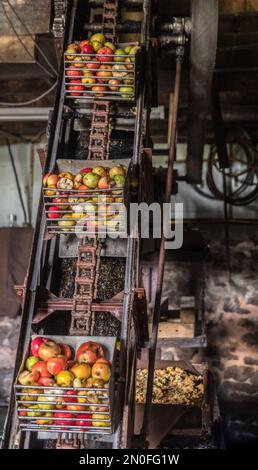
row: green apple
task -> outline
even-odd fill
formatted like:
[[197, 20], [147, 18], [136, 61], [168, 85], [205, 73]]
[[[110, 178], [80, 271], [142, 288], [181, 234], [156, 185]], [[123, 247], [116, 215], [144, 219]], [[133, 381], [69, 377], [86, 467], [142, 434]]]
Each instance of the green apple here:
[[110, 167], [109, 174], [110, 178], [113, 179], [118, 175], [123, 176], [125, 175], [125, 172], [122, 166], [118, 165], [120, 166], [115, 166], [111, 168]]
[[[35, 417], [43, 415], [42, 414], [42, 412], [36, 411], [27, 411], [27, 416], [31, 417]], [[38, 410], [39, 408], [40, 407], [36, 404], [34, 405], [30, 405], [28, 408], [31, 410]]]
[[106, 41], [106, 39], [104, 35], [105, 34], [100, 33], [97, 33], [93, 34], [90, 38], [90, 42], [92, 43], [93, 41], [97, 41], [101, 43], [103, 46]]
[[123, 83], [126, 85], [133, 85], [134, 81], [134, 74], [132, 73], [128, 73], [126, 77], [123, 79]]
[[104, 175], [105, 175], [106, 171], [106, 170], [103, 166], [99, 165], [98, 165], [92, 169], [92, 173], [97, 175], [101, 177]]
[[130, 51], [133, 46], [129, 46], [131, 45], [127, 46], [124, 48], [124, 50], [126, 54], [130, 54]]
[[27, 370], [32, 371], [32, 366], [37, 363], [40, 359], [37, 357], [33, 356], [29, 356], [26, 361], [25, 366]]
[[123, 86], [119, 88], [119, 91], [121, 95], [121, 97], [128, 99], [132, 98], [134, 94], [134, 89], [131, 87], [127, 86]]
[[117, 62], [123, 62], [125, 59], [125, 57], [122, 57], [125, 55], [125, 51], [122, 49], [117, 49], [114, 54], [115, 54], [114, 61]]
[[106, 42], [105, 41], [104, 46], [109, 48], [110, 49], [114, 52], [116, 51], [116, 46], [110, 42]]
[[[46, 410], [50, 410], [55, 406], [52, 404], [39, 403], [38, 407], [41, 409]], [[38, 402], [44, 402], [48, 401], [47, 398], [48, 397], [39, 396], [37, 399]]]
[[94, 50], [94, 52], [99, 52], [97, 51], [103, 47], [102, 43], [96, 40], [95, 40], [91, 42], [91, 44]]
[[115, 181], [117, 186], [124, 186], [125, 182], [125, 176], [121, 175], [115, 175], [114, 178]]
[[135, 55], [140, 48], [140, 46], [136, 46], [138, 45], [131, 47], [130, 54], [130, 61], [133, 62], [135, 61]]
[[100, 178], [99, 176], [91, 172], [90, 173], [86, 173], [83, 178], [83, 184], [85, 184], [88, 188], [93, 189], [97, 188], [98, 182]]

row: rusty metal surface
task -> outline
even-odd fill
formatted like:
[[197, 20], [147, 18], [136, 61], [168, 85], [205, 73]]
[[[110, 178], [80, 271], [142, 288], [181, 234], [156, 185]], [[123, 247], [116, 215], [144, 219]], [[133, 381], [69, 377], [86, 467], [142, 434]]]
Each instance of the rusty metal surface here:
[[[24, 35], [25, 31], [21, 21], [23, 22], [32, 34], [42, 34], [50, 32], [50, 22], [51, 4], [51, 0], [37, 0], [36, 5], [35, 4], [35, 0], [13, 0], [10, 2], [4, 1], [4, 6], [8, 15], [18, 34]], [[0, 15], [0, 35], [7, 36], [13, 36], [14, 34], [9, 25], [4, 14]], [[17, 14], [18, 16], [15, 16], [14, 9]], [[0, 8], [1, 13], [2, 13], [2, 5]], [[10, 7], [9, 2], [13, 8]], [[21, 22], [18, 17], [19, 15]]]
[[116, 41], [117, 39], [116, 33], [116, 29], [118, 13], [118, 0], [104, 0], [103, 9], [103, 13], [102, 17], [103, 21], [103, 32], [108, 40], [112, 41]]

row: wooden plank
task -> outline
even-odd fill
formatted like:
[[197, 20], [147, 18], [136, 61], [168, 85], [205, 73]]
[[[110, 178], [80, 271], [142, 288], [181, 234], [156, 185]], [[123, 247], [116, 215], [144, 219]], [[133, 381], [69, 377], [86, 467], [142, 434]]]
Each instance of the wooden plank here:
[[[179, 321], [170, 321], [166, 322], [160, 322], [158, 330], [158, 337], [159, 339], [170, 338], [192, 338], [194, 337], [195, 327], [195, 323], [182, 323]], [[149, 330], [151, 334], [151, 326], [149, 323]]]
[[226, 0], [220, 0], [219, 5], [219, 11], [220, 15], [224, 15], [230, 14], [228, 15], [244, 13], [249, 13], [258, 11], [258, 0], [230, 0], [224, 1]]

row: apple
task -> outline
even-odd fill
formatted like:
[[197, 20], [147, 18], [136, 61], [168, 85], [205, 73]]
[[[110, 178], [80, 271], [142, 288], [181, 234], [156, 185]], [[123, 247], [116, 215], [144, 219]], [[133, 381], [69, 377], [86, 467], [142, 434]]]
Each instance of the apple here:
[[58, 182], [57, 184], [57, 188], [60, 189], [64, 189], [66, 190], [73, 189], [73, 179], [71, 178], [65, 177], [61, 177]]
[[49, 425], [53, 424], [53, 419], [49, 419], [53, 417], [53, 413], [51, 412], [47, 412], [43, 414], [42, 418], [36, 420], [36, 423], [39, 425]]
[[82, 42], [81, 40], [79, 44], [80, 48], [81, 50], [83, 46], [90, 44], [90, 40], [82, 40]]
[[29, 356], [26, 361], [25, 366], [27, 370], [32, 371], [32, 366], [38, 362], [39, 360], [39, 358], [35, 356]]
[[18, 382], [22, 385], [33, 385], [37, 384], [37, 380], [38, 380], [40, 375], [38, 371], [31, 371], [24, 370], [26, 371], [21, 372], [18, 377]]
[[121, 48], [119, 49], [117, 49], [114, 54], [115, 54], [114, 61], [117, 62], [124, 62], [125, 58], [126, 57], [122, 57], [125, 55], [125, 51]]
[[62, 172], [58, 175], [60, 179], [61, 178], [67, 178], [71, 180], [73, 180], [74, 177], [72, 173], [70, 172]]
[[47, 217], [50, 219], [54, 219], [59, 218], [61, 214], [60, 215], [59, 208], [56, 206], [51, 206], [47, 208], [48, 212], [47, 213]]
[[82, 205], [78, 204], [78, 205], [72, 207], [73, 211], [74, 211], [72, 215], [72, 217], [76, 219], [80, 219], [84, 217], [85, 216], [84, 207]]
[[66, 220], [68, 219], [72, 219], [72, 214], [68, 213], [66, 215], [65, 213], [62, 217], [63, 220], [59, 220], [58, 223], [59, 226], [64, 227], [70, 227], [75, 225], [76, 224], [75, 220]]
[[77, 415], [77, 420], [75, 421], [75, 425], [81, 427], [89, 427], [93, 424], [92, 423], [91, 415], [87, 413], [82, 413]]
[[57, 184], [59, 177], [57, 175], [49, 173], [48, 173], [44, 175], [43, 180], [43, 184], [46, 186], [55, 186]]
[[99, 69], [96, 73], [96, 77], [98, 78], [98, 82], [103, 83], [107, 82], [107, 80], [111, 77], [112, 73], [112, 69], [111, 66], [103, 64], [102, 64]]
[[100, 379], [104, 381], [104, 382], [108, 382], [110, 378], [111, 374], [111, 370], [109, 365], [105, 363], [95, 363], [92, 367], [92, 377], [96, 379]]
[[68, 202], [68, 198], [66, 197], [55, 197], [57, 198], [53, 198], [52, 203], [54, 203], [58, 209], [62, 211], [63, 210], [68, 209], [69, 205]]
[[80, 47], [79, 45], [75, 43], [71, 43], [68, 47], [66, 51], [65, 52], [66, 59], [71, 60], [72, 60], [76, 57], [73, 55], [69, 55], [72, 54], [76, 54], [80, 53]]
[[102, 176], [106, 173], [106, 169], [102, 166], [100, 165], [95, 166], [92, 170], [92, 173], [96, 174], [101, 177]]
[[107, 87], [103, 85], [96, 85], [92, 87], [92, 91], [98, 96], [104, 96], [105, 91], [107, 91]]
[[55, 412], [54, 415], [54, 423], [55, 425], [64, 426], [71, 426], [73, 423], [74, 422], [70, 419], [73, 418], [73, 414], [65, 412]]
[[94, 85], [96, 83], [96, 79], [93, 77], [88, 76], [88, 77], [86, 76], [82, 78], [81, 82], [86, 85]]
[[47, 363], [44, 361], [39, 361], [32, 366], [32, 371], [34, 372], [38, 372], [39, 376], [42, 377], [46, 377], [50, 378], [51, 377], [51, 373], [49, 373], [47, 367]]
[[48, 387], [53, 386], [56, 384], [55, 380], [53, 378], [45, 377], [40, 377], [38, 381], [38, 384], [44, 386]]
[[18, 416], [23, 417], [27, 416], [27, 412], [25, 411], [19, 411], [18, 414]]
[[56, 378], [57, 382], [58, 385], [62, 386], [67, 387], [71, 386], [75, 377], [73, 373], [71, 371], [65, 370], [63, 370], [59, 372]]
[[121, 85], [121, 81], [115, 78], [108, 80], [108, 85], [111, 91], [117, 91]]
[[134, 74], [132, 73], [128, 73], [128, 75], [123, 79], [123, 83], [126, 85], [133, 85], [134, 81]]
[[42, 412], [36, 411], [40, 408], [39, 407], [36, 403], [35, 405], [30, 405], [29, 408], [31, 410], [35, 410], [33, 411], [27, 411], [27, 416], [30, 417], [34, 417], [41, 416], [42, 414]]
[[135, 62], [135, 56], [138, 50], [140, 50], [140, 46], [138, 45], [134, 45], [136, 46], [132, 46], [130, 50], [130, 57], [129, 57], [131, 62]]
[[68, 404], [66, 407], [67, 410], [72, 411], [77, 411], [77, 412], [81, 411], [85, 411], [87, 408], [86, 406], [81, 404], [82, 405], [74, 404]]
[[71, 347], [68, 344], [60, 343], [59, 344], [61, 350], [61, 354], [65, 356], [67, 360], [70, 360], [73, 355], [73, 351]]
[[89, 364], [83, 363], [76, 363], [71, 369], [71, 371], [74, 375], [76, 378], [83, 379], [87, 379], [90, 377], [91, 373], [91, 368]]
[[78, 362], [85, 362], [90, 364], [94, 364], [99, 357], [103, 357], [104, 355], [104, 350], [103, 346], [95, 342], [89, 341], [90, 342], [82, 343], [80, 346], [77, 351], [76, 356]]
[[110, 188], [109, 177], [101, 177], [98, 183], [98, 188], [102, 189], [106, 189]]
[[52, 375], [57, 375], [60, 371], [68, 369], [67, 368], [67, 360], [65, 356], [63, 355], [58, 355], [57, 357], [53, 357], [48, 360], [47, 363], [47, 368], [48, 372]]
[[125, 176], [123, 175], [115, 175], [114, 177], [114, 181], [115, 181], [117, 186], [124, 186], [125, 182]]
[[[52, 196], [56, 194], [56, 191], [51, 189], [50, 191], [50, 187], [52, 186], [49, 186], [47, 190], [44, 190], [44, 195], [47, 196]], [[56, 185], [54, 185], [51, 187], [56, 189]]]
[[96, 40], [92, 40], [94, 41], [91, 41], [91, 44], [93, 48], [95, 53], [102, 48], [103, 44], [100, 42]]
[[89, 62], [86, 62], [86, 65], [87, 69], [93, 70], [94, 72], [94, 69], [98, 69], [100, 67], [100, 63], [97, 61], [93, 60]]
[[116, 46], [112, 43], [108, 41], [109, 42], [105, 42], [104, 45], [104, 46], [109, 48], [110, 49], [114, 52], [116, 51]]
[[129, 57], [126, 57], [125, 60], [126, 64], [126, 68], [129, 70], [133, 70], [134, 68], [134, 66], [131, 61]]
[[100, 379], [96, 379], [96, 378], [91, 377], [89, 378], [88, 378], [85, 384], [85, 387], [88, 388], [100, 388], [100, 389], [104, 388], [104, 381]]
[[69, 403], [77, 403], [77, 397], [75, 396], [70, 396], [73, 395], [77, 395], [78, 392], [75, 390], [67, 390], [67, 392], [65, 394], [64, 398], [64, 402]]
[[112, 67], [112, 76], [115, 78], [119, 79], [123, 79], [127, 76], [128, 72], [128, 71], [125, 65], [118, 64], [114, 64]]
[[[38, 405], [40, 409], [48, 411], [54, 408], [56, 406], [50, 403], [48, 404], [44, 403], [45, 402], [47, 401], [47, 397], [42, 396], [38, 396], [37, 400], [39, 403]], [[43, 403], [41, 403], [42, 401]]]
[[84, 168], [80, 170], [80, 174], [84, 174], [92, 172], [92, 168]]
[[44, 361], [47, 361], [51, 358], [60, 355], [61, 351], [60, 347], [55, 341], [49, 340], [40, 345], [38, 352], [39, 357]]
[[112, 61], [112, 57], [113, 53], [112, 49], [111, 49], [107, 47], [101, 47], [97, 52], [97, 57], [99, 61], [104, 62], [108, 62]]
[[110, 361], [107, 359], [103, 357], [99, 357], [101, 358], [98, 358], [96, 362], [95, 363], [95, 364], [99, 363], [103, 363], [106, 364], [111, 365]]
[[128, 99], [133, 97], [134, 93], [134, 89], [131, 87], [127, 86], [123, 86], [119, 88], [119, 93], [120, 93], [122, 98], [126, 98]]
[[66, 75], [70, 77], [80, 77], [82, 75], [82, 71], [80, 70], [75, 69], [77, 70], [75, 70], [73, 65], [70, 65], [68, 69], [66, 71]]
[[111, 179], [115, 179], [113, 178], [118, 175], [124, 176], [125, 174], [125, 172], [122, 166], [118, 165], [120, 166], [115, 166], [111, 168], [110, 167], [109, 174], [109, 175]]
[[104, 44], [106, 41], [105, 35], [101, 33], [97, 33], [93, 34], [90, 38], [90, 42], [92, 43], [92, 41], [97, 41], [101, 43], [102, 44]]
[[[108, 427], [111, 425], [110, 416], [111, 415], [105, 414], [98, 414], [93, 413], [92, 416], [92, 426], [97, 427]], [[104, 419], [105, 421], [105, 422], [103, 421]]]
[[90, 173], [86, 173], [83, 177], [83, 182], [87, 187], [91, 189], [95, 189], [97, 187], [99, 179], [100, 179], [99, 176], [91, 172]]
[[[92, 45], [90, 44], [86, 44], [81, 47], [81, 53], [84, 54], [94, 54], [94, 49]], [[84, 60], [90, 60], [91, 57], [87, 56], [83, 56]]]
[[85, 67], [84, 59], [82, 57], [78, 56], [76, 56], [73, 60], [72, 64], [70, 65], [73, 67], [81, 68]]
[[68, 88], [68, 89], [70, 92], [71, 96], [80, 96], [84, 90], [84, 87], [82, 85], [78, 85], [74, 84], [75, 85], [70, 85]]

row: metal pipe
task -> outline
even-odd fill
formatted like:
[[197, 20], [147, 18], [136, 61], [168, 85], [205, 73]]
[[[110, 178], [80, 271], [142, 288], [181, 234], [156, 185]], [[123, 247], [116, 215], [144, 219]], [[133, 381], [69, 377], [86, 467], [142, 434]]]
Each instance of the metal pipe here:
[[[117, 32], [122, 33], [132, 33], [136, 34], [137, 33], [141, 34], [141, 22], [131, 21], [126, 21], [125, 23], [121, 24], [117, 24], [116, 28]], [[87, 22], [84, 26], [84, 31], [88, 32], [88, 31], [96, 33], [97, 32], [102, 32], [103, 28], [103, 27], [102, 23], [98, 23], [92, 24]]]
[[[157, 286], [156, 290], [152, 326], [152, 332], [150, 342], [148, 368], [148, 375], [146, 399], [143, 421], [141, 432], [141, 438], [145, 440], [148, 430], [152, 401], [152, 395], [154, 375], [156, 350], [158, 335], [158, 328], [160, 316], [160, 310], [164, 272], [165, 258], [165, 237], [163, 232], [162, 234], [159, 255], [157, 278]], [[173, 181], [173, 167], [175, 158], [177, 118], [179, 101], [180, 86], [183, 52], [183, 48], [178, 48], [178, 52], [176, 60], [176, 70], [174, 90], [174, 104], [172, 108], [172, 117], [170, 121], [169, 136], [170, 147], [169, 149], [167, 175], [165, 198], [165, 203], [170, 203], [170, 199], [172, 191]]]

